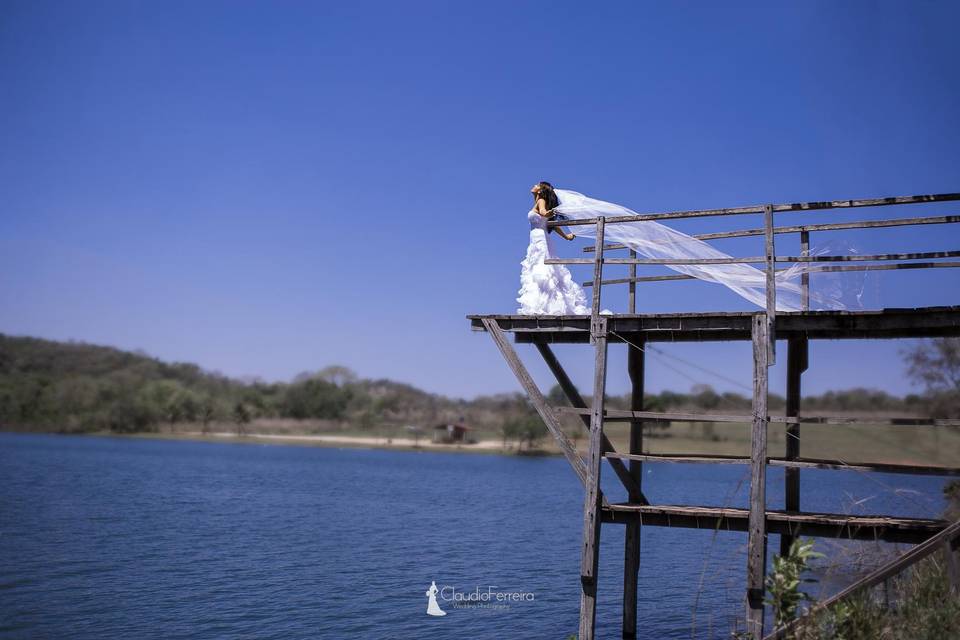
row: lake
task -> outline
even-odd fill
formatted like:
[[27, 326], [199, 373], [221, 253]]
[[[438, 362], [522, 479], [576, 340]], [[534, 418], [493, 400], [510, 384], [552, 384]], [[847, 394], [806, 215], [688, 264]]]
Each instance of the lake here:
[[[563, 459], [115, 438], [0, 434], [0, 638], [551, 638], [564, 639], [577, 631], [582, 490]], [[648, 527], [642, 533], [639, 623], [647, 638], [690, 638], [695, 619], [695, 637], [726, 637], [742, 612], [746, 534]], [[942, 479], [841, 471], [803, 471], [802, 503], [806, 509], [935, 517], [943, 510]], [[654, 503], [746, 506], [748, 467], [646, 464], [643, 489]], [[619, 637], [623, 527], [608, 524], [603, 528], [597, 637]], [[769, 470], [768, 505], [782, 508], [782, 469]], [[440, 592], [436, 600], [447, 616], [428, 616], [426, 591], [434, 580]], [[623, 499], [613, 475], [606, 466], [604, 487], [613, 500]], [[491, 597], [478, 605], [468, 597], [479, 592]], [[771, 556], [778, 550], [778, 536], [770, 535]], [[824, 540], [822, 551], [846, 547]]]

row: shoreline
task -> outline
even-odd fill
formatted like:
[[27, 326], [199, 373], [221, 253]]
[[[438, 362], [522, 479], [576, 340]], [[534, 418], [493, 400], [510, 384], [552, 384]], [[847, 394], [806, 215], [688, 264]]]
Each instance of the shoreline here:
[[3, 431], [16, 434], [127, 438], [134, 439], [185, 441], [236, 444], [278, 445], [343, 449], [470, 454], [541, 457], [545, 456], [554, 457], [561, 453], [543, 449], [520, 450], [515, 447], [504, 448], [501, 440], [482, 440], [472, 444], [440, 444], [422, 440], [418, 443], [409, 438], [390, 438], [375, 436], [351, 436], [304, 434], [273, 434], [253, 433], [242, 435], [230, 432], [213, 432], [205, 434], [197, 431], [166, 433], [152, 432], [119, 433], [104, 431], [75, 433], [30, 431]]
[[[370, 435], [248, 433], [241, 436], [232, 431], [218, 431], [204, 434], [200, 431], [148, 432], [119, 433], [108, 431], [79, 432], [37, 431], [0, 428], [2, 432], [20, 434], [106, 437], [158, 440], [178, 440], [215, 443], [277, 445], [346, 449], [493, 455], [529, 457], [563, 457], [549, 437], [539, 448], [521, 450], [513, 440], [504, 448], [502, 439], [484, 439], [472, 444], [440, 444], [421, 438], [419, 442], [407, 437], [394, 438]], [[743, 455], [736, 441], [712, 441], [687, 435], [676, 437], [651, 439], [644, 449], [645, 453], [671, 455], [698, 452], [704, 455]], [[875, 462], [894, 464], [917, 464], [921, 454], [918, 450], [913, 458], [890, 454], [875, 456]], [[627, 445], [619, 435], [612, 434], [611, 439], [618, 450], [626, 449]], [[946, 469], [956, 468], [947, 463], [926, 459], [925, 463], [930, 466], [942, 466]], [[577, 446], [578, 452], [583, 456], [587, 453], [582, 446]], [[778, 442], [771, 445], [777, 448]]]

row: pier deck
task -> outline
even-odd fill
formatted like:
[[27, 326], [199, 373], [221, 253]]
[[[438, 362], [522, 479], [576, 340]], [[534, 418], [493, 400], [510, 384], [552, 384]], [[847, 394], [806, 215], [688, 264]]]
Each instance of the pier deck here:
[[[864, 255], [810, 256], [810, 234], [841, 230], [958, 223], [960, 216], [950, 215], [774, 227], [774, 213], [951, 202], [960, 200], [960, 192], [947, 194], [754, 206], [567, 221], [563, 225], [596, 225], [595, 245], [584, 249], [592, 258], [550, 259], [547, 263], [593, 265], [591, 315], [571, 316], [467, 315], [472, 329], [489, 334], [584, 487], [579, 640], [594, 639], [601, 524], [620, 524], [626, 526], [623, 581], [622, 638], [636, 638], [641, 531], [644, 525], [747, 532], [744, 629], [752, 639], [764, 639], [764, 592], [768, 533], [779, 534], [781, 555], [798, 535], [911, 543], [919, 546], [876, 573], [885, 579], [932, 552], [932, 545], [942, 543], [948, 566], [958, 567], [954, 551], [960, 542], [960, 523], [878, 514], [870, 516], [806, 512], [801, 509], [801, 469], [825, 469], [952, 476], [960, 476], [960, 459], [954, 468], [800, 457], [802, 424], [877, 424], [878, 418], [801, 414], [801, 376], [807, 368], [810, 340], [932, 338], [960, 336], [960, 305], [847, 311], [809, 310], [809, 282], [819, 272], [949, 269], [960, 267], [960, 262], [941, 260], [960, 256], [960, 251]], [[752, 344], [753, 366], [751, 415], [671, 413], [644, 410], [645, 344], [656, 342], [706, 342], [743, 341]], [[762, 310], [744, 312], [636, 313], [635, 287], [638, 283], [690, 280], [689, 275], [637, 276], [637, 265], [764, 263], [766, 303]], [[630, 248], [604, 242], [606, 225], [695, 216], [738, 216], [746, 214], [762, 214], [763, 227], [702, 235], [702, 240], [754, 236], [764, 238], [763, 256], [701, 260], [640, 259], [631, 249], [628, 258], [608, 258], [606, 252]], [[702, 464], [739, 464], [750, 466], [749, 508], [658, 504], [644, 493], [642, 467], [644, 461]], [[687, 455], [656, 455], [643, 452], [644, 423], [679, 422], [734, 422], [750, 424], [751, 456]], [[630, 411], [605, 409], [608, 344], [626, 342], [631, 390]], [[571, 380], [551, 348], [555, 344], [589, 344], [595, 363], [590, 405]], [[802, 311], [776, 312], [776, 264], [797, 262], [838, 263], [812, 266], [801, 277]], [[533, 344], [563, 391], [569, 406], [551, 406], [517, 353], [513, 343]], [[787, 376], [785, 416], [771, 415], [768, 409], [768, 368], [776, 362], [778, 342], [785, 343]], [[769, 509], [766, 498], [767, 466], [784, 466], [785, 510]], [[601, 314], [601, 291], [610, 286], [628, 284], [628, 314]], [[561, 426], [560, 415], [577, 415], [588, 430], [587, 455], [583, 458]], [[627, 491], [627, 502], [611, 503], [599, 487], [603, 460]], [[916, 416], [878, 420], [883, 423], [922, 428], [931, 425], [960, 426], [960, 420]], [[617, 452], [604, 431], [605, 422], [630, 422], [627, 451]], [[800, 255], [782, 256], [775, 253], [775, 237], [795, 233], [800, 234]], [[784, 455], [769, 455], [766, 435], [771, 423], [786, 430]], [[629, 278], [603, 279], [604, 265], [629, 265]], [[960, 569], [955, 570], [956, 587], [960, 592]], [[782, 626], [770, 636], [782, 637], [786, 630]], [[951, 303], [956, 301], [956, 291], [946, 290]]]

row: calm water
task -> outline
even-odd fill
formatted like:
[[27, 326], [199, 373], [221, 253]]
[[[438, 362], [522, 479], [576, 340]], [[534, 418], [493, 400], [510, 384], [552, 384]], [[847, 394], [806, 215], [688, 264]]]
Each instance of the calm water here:
[[[0, 434], [0, 638], [564, 638], [577, 631], [582, 491], [562, 459], [351, 450], [124, 439]], [[741, 606], [745, 535], [648, 527], [642, 537], [640, 624], [650, 638], [689, 638], [696, 604], [696, 637], [727, 637]], [[942, 509], [942, 479], [842, 472], [804, 472], [804, 506], [812, 510], [850, 510], [855, 500], [867, 500], [856, 510], [932, 517]], [[654, 502], [745, 506], [745, 466], [646, 465], [645, 490]], [[620, 526], [606, 526], [603, 534], [598, 636], [618, 638], [623, 535]], [[427, 617], [425, 591], [432, 581], [466, 594], [479, 590], [534, 593], [534, 601], [512, 602], [508, 608], [461, 609], [440, 598], [447, 617]], [[770, 471], [770, 505], [782, 506], [782, 475]]]

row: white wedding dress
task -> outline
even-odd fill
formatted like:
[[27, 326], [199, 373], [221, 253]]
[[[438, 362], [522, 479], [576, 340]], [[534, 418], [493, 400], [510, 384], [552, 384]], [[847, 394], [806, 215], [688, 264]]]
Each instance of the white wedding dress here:
[[583, 289], [575, 282], [569, 270], [563, 265], [545, 265], [545, 259], [557, 257], [554, 250], [552, 234], [548, 233], [545, 219], [533, 209], [527, 213], [530, 224], [529, 243], [525, 259], [521, 263], [521, 286], [517, 300], [520, 305], [518, 313], [522, 315], [589, 315], [590, 311]]

